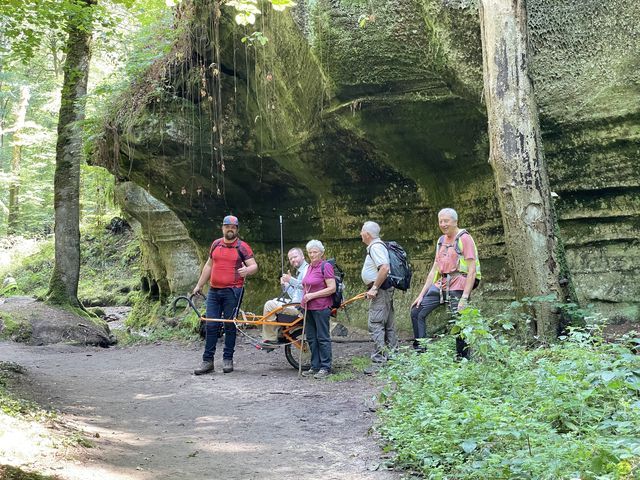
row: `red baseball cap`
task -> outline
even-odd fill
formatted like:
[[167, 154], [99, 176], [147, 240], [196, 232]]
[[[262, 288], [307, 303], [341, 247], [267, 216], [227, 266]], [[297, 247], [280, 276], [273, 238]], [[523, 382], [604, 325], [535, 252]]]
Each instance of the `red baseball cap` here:
[[226, 215], [223, 220], [222, 225], [232, 225], [239, 226], [239, 222], [237, 217], [232, 215]]

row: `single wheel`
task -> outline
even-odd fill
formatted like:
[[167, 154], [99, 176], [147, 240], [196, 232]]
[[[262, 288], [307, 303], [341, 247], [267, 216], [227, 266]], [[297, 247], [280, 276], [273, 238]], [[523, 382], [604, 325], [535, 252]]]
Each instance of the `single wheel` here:
[[[299, 369], [300, 354], [302, 357], [302, 369], [307, 371], [311, 366], [311, 354], [308, 342], [304, 339], [303, 343], [302, 356], [299, 349], [292, 343], [285, 345], [285, 355], [287, 360], [294, 369]], [[293, 328], [288, 334], [296, 340], [299, 340], [303, 329], [301, 324], [300, 326]]]

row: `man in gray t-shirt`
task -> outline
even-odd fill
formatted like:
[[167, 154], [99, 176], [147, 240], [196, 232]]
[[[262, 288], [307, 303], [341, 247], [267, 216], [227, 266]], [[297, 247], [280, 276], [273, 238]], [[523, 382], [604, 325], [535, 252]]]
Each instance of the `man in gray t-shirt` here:
[[363, 224], [360, 234], [363, 242], [367, 247], [367, 254], [363, 266], [361, 276], [363, 281], [367, 287], [366, 295], [371, 301], [369, 309], [368, 324], [369, 331], [376, 346], [376, 350], [371, 356], [371, 360], [376, 364], [383, 363], [387, 360], [389, 351], [397, 348], [397, 337], [394, 326], [393, 288], [389, 287], [387, 279], [390, 269], [389, 255], [386, 246], [379, 236], [380, 232], [380, 227], [376, 222], [368, 221]]

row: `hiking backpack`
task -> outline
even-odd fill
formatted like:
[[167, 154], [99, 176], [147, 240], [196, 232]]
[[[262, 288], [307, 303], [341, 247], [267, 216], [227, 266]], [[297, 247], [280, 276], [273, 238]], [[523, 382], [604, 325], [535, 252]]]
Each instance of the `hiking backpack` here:
[[381, 286], [380, 289], [387, 289], [392, 287], [406, 292], [410, 287], [412, 275], [412, 271], [406, 251], [396, 241], [382, 241], [387, 249], [389, 256], [389, 274]]
[[[336, 291], [332, 295], [332, 302], [331, 309], [335, 309], [339, 308], [343, 301], [344, 281], [345, 272], [338, 266], [334, 257], [329, 259], [321, 263], [321, 271], [324, 278], [324, 272], [325, 264], [327, 263], [331, 264], [334, 270], [334, 276], [336, 284]], [[335, 316], [335, 312], [332, 312], [332, 316]]]
[[[241, 241], [238, 237], [238, 240], [235, 247], [237, 251], [239, 257], [242, 263], [244, 263], [246, 259], [240, 248], [242, 244], [242, 239]], [[216, 239], [212, 244], [209, 251], [209, 257], [210, 259], [212, 254], [215, 249], [223, 244], [223, 239]]]

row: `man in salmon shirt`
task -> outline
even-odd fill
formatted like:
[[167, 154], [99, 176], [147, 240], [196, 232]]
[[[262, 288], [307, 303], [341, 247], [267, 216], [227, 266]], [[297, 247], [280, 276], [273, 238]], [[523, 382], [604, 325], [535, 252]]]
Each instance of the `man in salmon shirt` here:
[[[210, 247], [209, 256], [192, 294], [200, 293], [205, 283], [209, 280], [209, 287], [206, 304], [206, 318], [233, 318], [239, 306], [245, 278], [257, 272], [258, 266], [254, 258], [252, 250], [249, 245], [238, 238], [239, 223], [238, 218], [232, 215], [228, 215], [223, 219], [222, 226], [223, 237], [214, 241]], [[228, 322], [206, 322], [206, 328], [205, 347], [200, 367], [194, 370], [194, 375], [201, 375], [214, 370], [214, 357], [217, 340], [224, 324], [225, 339], [223, 354], [223, 373], [229, 373], [233, 371], [233, 357], [236, 339], [236, 327], [234, 323]]]
[[[411, 305], [411, 316], [414, 334], [414, 348], [419, 351], [423, 351], [424, 347], [418, 340], [426, 337], [426, 317], [436, 308], [443, 304], [447, 304], [452, 316], [467, 307], [471, 292], [480, 273], [477, 267], [478, 256], [474, 240], [466, 231], [457, 227], [458, 216], [455, 210], [446, 207], [438, 213], [439, 227], [443, 234], [438, 242], [435, 260], [424, 285], [420, 293]], [[464, 339], [459, 336], [456, 339], [456, 353], [458, 358], [469, 358], [469, 349]], [[457, 254], [456, 243], [462, 255]]]

